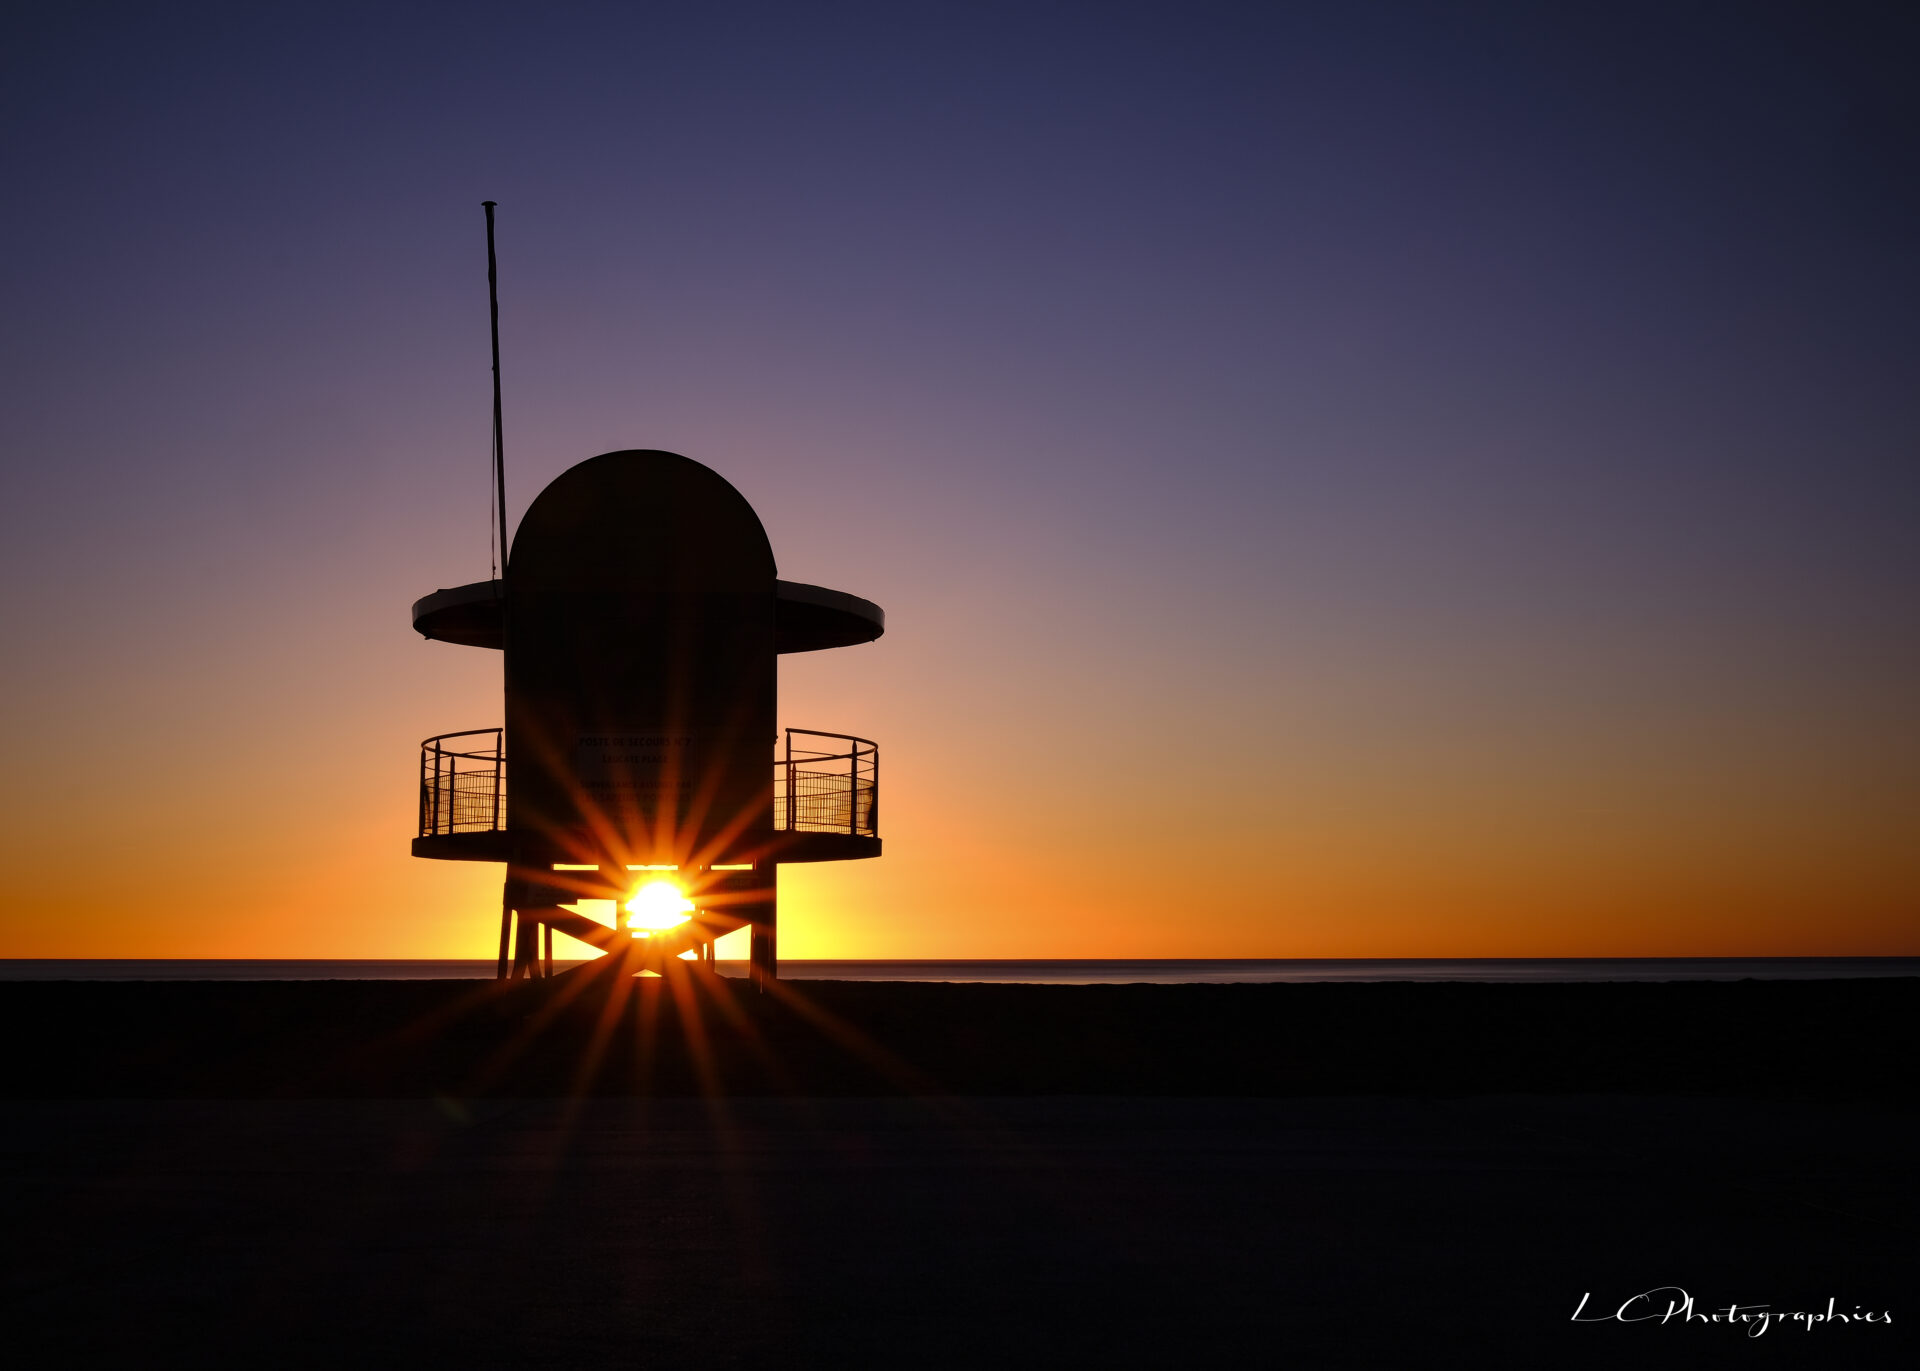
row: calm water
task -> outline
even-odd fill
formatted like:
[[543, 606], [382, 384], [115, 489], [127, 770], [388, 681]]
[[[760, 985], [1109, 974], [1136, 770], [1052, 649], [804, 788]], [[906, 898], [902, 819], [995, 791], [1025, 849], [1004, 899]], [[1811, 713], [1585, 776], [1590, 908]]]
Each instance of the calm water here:
[[[782, 961], [781, 974], [785, 979], [1089, 984], [1102, 983], [1224, 983], [1399, 981], [1545, 982], [1920, 977], [1920, 957], [1892, 958], [1424, 959], [1130, 960]], [[166, 981], [369, 980], [492, 979], [496, 967], [492, 960], [0, 960], [0, 981], [93, 980]], [[746, 963], [721, 961], [721, 974], [744, 976]]]

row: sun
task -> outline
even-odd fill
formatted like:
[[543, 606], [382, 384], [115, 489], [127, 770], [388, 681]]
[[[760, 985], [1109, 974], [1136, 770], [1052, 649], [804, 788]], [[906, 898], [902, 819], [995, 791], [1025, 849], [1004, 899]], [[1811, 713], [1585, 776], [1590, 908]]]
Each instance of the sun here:
[[644, 883], [623, 906], [627, 916], [625, 926], [636, 931], [655, 932], [671, 929], [687, 921], [696, 908], [678, 884], [663, 878], [657, 878]]

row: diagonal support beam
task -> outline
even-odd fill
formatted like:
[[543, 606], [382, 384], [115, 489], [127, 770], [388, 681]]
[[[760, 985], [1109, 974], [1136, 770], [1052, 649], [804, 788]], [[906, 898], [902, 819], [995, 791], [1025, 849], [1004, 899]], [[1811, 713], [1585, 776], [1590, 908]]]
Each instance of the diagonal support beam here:
[[563, 974], [578, 972], [636, 974], [644, 970], [658, 970], [662, 963], [679, 960], [681, 954], [748, 925], [748, 919], [726, 914], [703, 913], [687, 923], [640, 940], [572, 910], [550, 907], [521, 910], [521, 918], [538, 922], [554, 930], [607, 951], [608, 959], [588, 962]]

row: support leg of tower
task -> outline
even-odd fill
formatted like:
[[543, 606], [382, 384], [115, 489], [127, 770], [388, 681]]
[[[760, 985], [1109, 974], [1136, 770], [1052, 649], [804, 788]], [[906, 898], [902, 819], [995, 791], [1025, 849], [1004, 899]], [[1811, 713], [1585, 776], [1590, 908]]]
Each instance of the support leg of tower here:
[[749, 979], [756, 988], [763, 989], [766, 983], [778, 979], [777, 934], [777, 865], [769, 864], [765, 868], [763, 889], [753, 909], [750, 939]]
[[532, 978], [538, 974], [538, 941], [541, 923], [536, 917], [531, 917], [532, 911], [524, 910], [519, 911], [511, 979]]
[[513, 915], [513, 882], [509, 879], [503, 882], [501, 906], [501, 919], [496, 979], [507, 980], [509, 973], [509, 956], [510, 938]]
[[774, 925], [757, 923], [751, 929], [749, 973], [750, 980], [756, 987], [763, 988], [765, 982], [777, 979], [777, 929]]

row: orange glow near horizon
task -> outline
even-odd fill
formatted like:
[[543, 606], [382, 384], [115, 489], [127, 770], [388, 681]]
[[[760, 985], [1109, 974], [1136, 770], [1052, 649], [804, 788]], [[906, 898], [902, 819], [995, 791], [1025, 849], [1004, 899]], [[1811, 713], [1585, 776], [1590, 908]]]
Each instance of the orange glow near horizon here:
[[[1189, 776], [1150, 749], [1080, 750], [1065, 727], [1050, 737], [1028, 724], [1022, 808], [1008, 809], [1004, 774], [972, 760], [971, 738], [1018, 722], [1013, 714], [987, 715], [957, 736], [916, 719], [910, 696], [888, 701], [847, 677], [797, 692], [806, 717], [856, 721], [888, 740], [881, 859], [781, 868], [780, 951], [785, 958], [1539, 957], [1920, 955], [1914, 912], [1920, 869], [1906, 812], [1891, 789], [1905, 764], [1883, 743], [1880, 789], [1841, 784], [1854, 762], [1835, 751], [1759, 754], [1737, 768], [1681, 746], [1554, 754], [1537, 761], [1463, 749], [1472, 766], [1439, 754], [1367, 755], [1338, 733], [1296, 750], [1288, 789], [1210, 743], [1211, 775]], [[59, 806], [26, 805], [15, 791], [6, 818], [40, 857], [17, 868], [17, 908], [35, 913], [5, 925], [10, 957], [492, 958], [497, 946], [501, 869], [485, 864], [410, 859], [411, 798], [390, 783], [408, 753], [370, 744], [399, 731], [354, 725], [339, 758], [312, 778], [321, 827], [300, 832], [271, 810], [231, 807], [229, 783], [213, 765], [181, 775], [185, 803], [119, 840], [110, 869], [138, 875], [144, 894], [138, 909], [98, 897], [87, 874], [102, 868]], [[1165, 782], [1151, 837], [1133, 833], [1112, 797], [1140, 793], [1136, 767]], [[729, 934], [720, 956], [743, 957], [745, 934]], [[566, 942], [561, 957], [597, 955]]]

